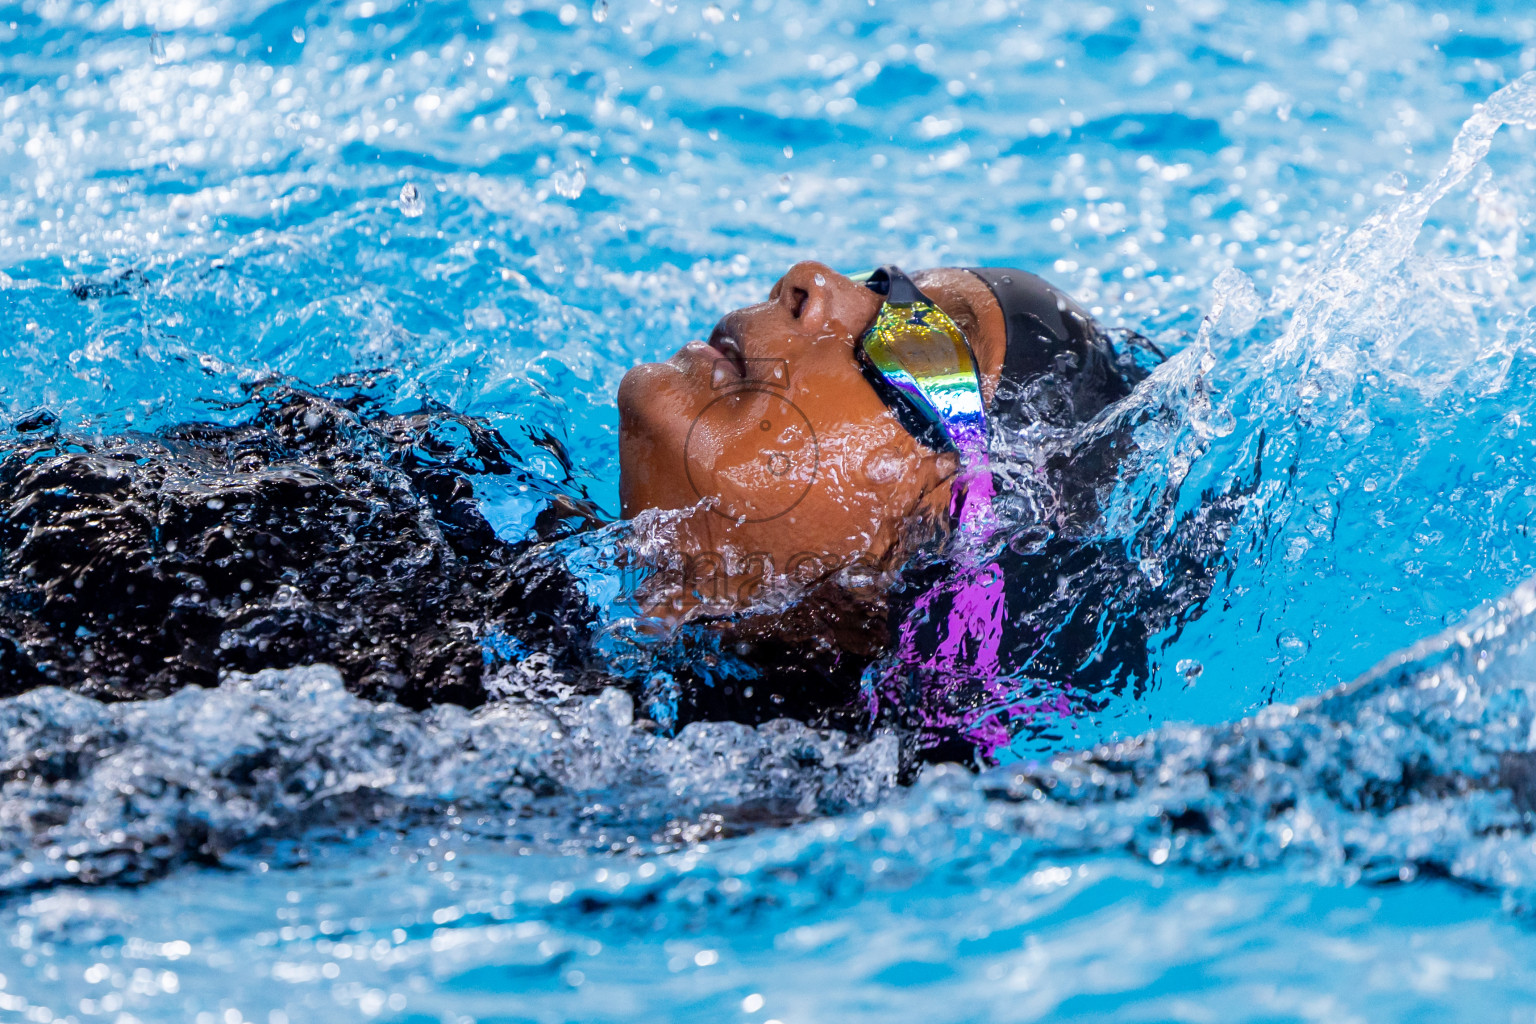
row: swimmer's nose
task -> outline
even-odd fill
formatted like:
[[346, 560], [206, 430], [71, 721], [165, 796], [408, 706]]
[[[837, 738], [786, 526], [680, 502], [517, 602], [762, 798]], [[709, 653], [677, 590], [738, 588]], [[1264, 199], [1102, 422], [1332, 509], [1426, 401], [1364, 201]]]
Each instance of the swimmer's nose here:
[[804, 261], [791, 268], [776, 285], [770, 297], [788, 311], [794, 319], [817, 323], [826, 322], [830, 311], [831, 283], [836, 277], [835, 272], [825, 265], [814, 261]]

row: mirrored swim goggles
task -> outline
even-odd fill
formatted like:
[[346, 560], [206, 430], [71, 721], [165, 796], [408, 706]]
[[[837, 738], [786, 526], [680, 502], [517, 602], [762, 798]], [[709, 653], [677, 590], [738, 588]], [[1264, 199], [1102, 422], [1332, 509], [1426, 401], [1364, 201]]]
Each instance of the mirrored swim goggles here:
[[897, 267], [889, 265], [851, 277], [885, 298], [874, 324], [860, 338], [855, 351], [867, 378], [909, 432], [936, 451], [955, 450], [967, 468], [979, 468], [987, 464], [988, 430], [978, 366], [970, 343], [960, 328]]

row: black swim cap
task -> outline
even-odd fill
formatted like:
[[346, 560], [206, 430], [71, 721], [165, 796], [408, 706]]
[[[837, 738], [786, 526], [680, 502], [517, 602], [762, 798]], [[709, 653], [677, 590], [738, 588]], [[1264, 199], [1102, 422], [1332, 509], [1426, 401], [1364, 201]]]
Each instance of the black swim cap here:
[[1006, 352], [1001, 379], [1015, 391], [1027, 391], [1050, 375], [1071, 400], [1071, 418], [1081, 422], [1092, 418], [1107, 405], [1128, 395], [1138, 376], [1128, 372], [1112, 346], [1083, 307], [1065, 293], [1033, 274], [1017, 268], [964, 268], [987, 284], [999, 303], [1006, 326]]

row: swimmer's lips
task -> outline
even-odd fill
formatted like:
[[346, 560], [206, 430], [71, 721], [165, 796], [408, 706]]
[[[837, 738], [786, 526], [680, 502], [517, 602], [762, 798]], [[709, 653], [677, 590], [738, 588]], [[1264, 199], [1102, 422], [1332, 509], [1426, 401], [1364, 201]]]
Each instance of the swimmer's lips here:
[[724, 320], [714, 330], [707, 342], [701, 343], [696, 341], [688, 343], [673, 357], [673, 361], [688, 359], [694, 353], [702, 353], [707, 350], [712, 352], [710, 359], [713, 364], [712, 371], [717, 373], [727, 367], [735, 372], [737, 380], [745, 380], [748, 376], [747, 359], [739, 341], [729, 333]]
[[719, 353], [737, 372], [739, 377], [743, 378], [747, 377], [747, 367], [745, 355], [738, 340], [724, 332], [723, 323], [715, 328], [707, 344]]
[[717, 336], [708, 343], [691, 342], [676, 354], [670, 361], [676, 368], [688, 372], [707, 369], [712, 389], [717, 391], [750, 385], [781, 389], [789, 389], [789, 362], [782, 358], [748, 358], [738, 341], [728, 336]]
[[696, 340], [685, 345], [668, 360], [668, 364], [687, 374], [698, 373], [711, 380], [713, 387], [729, 386], [747, 379], [746, 360], [740, 355], [739, 348], [733, 352]]

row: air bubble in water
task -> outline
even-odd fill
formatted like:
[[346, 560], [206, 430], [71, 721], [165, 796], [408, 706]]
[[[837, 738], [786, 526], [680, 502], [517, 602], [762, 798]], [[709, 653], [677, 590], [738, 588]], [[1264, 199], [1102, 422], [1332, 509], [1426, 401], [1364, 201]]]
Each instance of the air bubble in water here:
[[167, 57], [163, 39], [160, 33], [156, 31], [152, 33], [150, 40], [150, 50], [152, 58], [156, 64], [163, 64], [167, 62]]
[[814, 274], [814, 281], [817, 286], [826, 286], [826, 278], [820, 273]]
[[1182, 659], [1176, 663], [1176, 670], [1185, 681], [1185, 687], [1193, 686], [1203, 671], [1202, 663], [1194, 659]]
[[703, 10], [703, 16], [705, 20], [712, 24], [719, 24], [723, 22], [725, 16], [721, 8], [716, 3], [709, 3]]
[[600, 23], [605, 22], [608, 16], [609, 8], [607, 0], [595, 0], [591, 9], [591, 16], [594, 21]]
[[291, 36], [295, 43], [302, 44], [306, 38], [306, 33], [304, 27], [296, 26], [292, 29]]
[[401, 212], [405, 217], [413, 218], [421, 216], [425, 208], [425, 203], [415, 183], [406, 182], [400, 190], [398, 204]]

